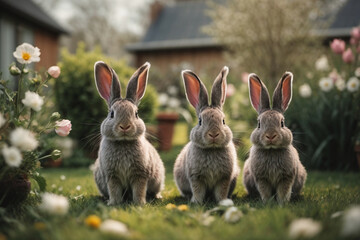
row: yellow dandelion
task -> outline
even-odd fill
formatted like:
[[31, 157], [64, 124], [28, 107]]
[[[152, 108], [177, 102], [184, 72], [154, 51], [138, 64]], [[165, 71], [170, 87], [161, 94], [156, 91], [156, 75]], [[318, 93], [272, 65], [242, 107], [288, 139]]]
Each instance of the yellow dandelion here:
[[188, 211], [189, 209], [187, 205], [183, 204], [181, 205], [179, 205], [178, 208], [179, 211]]
[[166, 209], [170, 210], [175, 209], [177, 208], [175, 204], [170, 203], [166, 205]]
[[93, 228], [99, 228], [101, 224], [101, 220], [98, 216], [94, 215], [92, 215], [88, 216], [85, 220], [85, 224]]
[[37, 230], [42, 230], [46, 229], [46, 227], [45, 223], [41, 222], [35, 222], [34, 224], [34, 228]]

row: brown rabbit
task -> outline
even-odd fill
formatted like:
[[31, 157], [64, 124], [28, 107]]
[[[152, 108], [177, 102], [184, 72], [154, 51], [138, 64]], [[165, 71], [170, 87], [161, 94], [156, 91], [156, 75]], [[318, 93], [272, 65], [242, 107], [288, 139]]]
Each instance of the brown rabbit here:
[[176, 160], [174, 168], [174, 176], [176, 184], [182, 196], [191, 198], [191, 202], [202, 204], [206, 198], [213, 198], [218, 202], [231, 196], [236, 184], [237, 177], [240, 171], [237, 161], [237, 156], [235, 147], [232, 141], [232, 132], [229, 127], [225, 124], [225, 116], [222, 109], [226, 96], [226, 79], [228, 72], [228, 68], [224, 67], [214, 82], [212, 89], [211, 102], [209, 106], [207, 89], [195, 73], [188, 70], [182, 72], [187, 98], [190, 103], [195, 107], [197, 115], [199, 119], [199, 124], [192, 129], [190, 136], [190, 141], [183, 149]]
[[251, 135], [251, 140], [253, 144], [251, 148], [249, 158], [245, 161], [243, 180], [246, 189], [250, 196], [256, 196], [260, 195], [261, 199], [265, 202], [275, 195], [278, 203], [283, 204], [289, 201], [291, 197], [298, 197], [305, 183], [307, 175], [306, 171], [299, 159], [298, 151], [292, 146], [293, 137], [290, 129], [285, 126], [285, 122], [283, 114], [288, 107], [292, 97], [292, 88], [293, 74], [287, 71], [280, 80], [273, 94], [273, 107], [270, 109], [270, 99], [268, 91], [266, 87], [256, 74], [249, 74], [248, 80], [251, 103], [258, 113], [258, 125]]
[[101, 135], [102, 137], [98, 157], [96, 161], [94, 173], [95, 181], [100, 192], [105, 198], [109, 199], [108, 205], [116, 205], [121, 203], [128, 198], [136, 204], [146, 204], [146, 196], [153, 198], [161, 198], [160, 192], [164, 187], [165, 172], [163, 163], [154, 147], [145, 139], [145, 124], [138, 114], [138, 105], [145, 92], [150, 64], [146, 63], [135, 72], [129, 81], [127, 88], [126, 98], [121, 97], [120, 85], [115, 71], [103, 62], [96, 62], [94, 67], [96, 86], [101, 97], [105, 99], [109, 107], [109, 111], [108, 115], [101, 125]]

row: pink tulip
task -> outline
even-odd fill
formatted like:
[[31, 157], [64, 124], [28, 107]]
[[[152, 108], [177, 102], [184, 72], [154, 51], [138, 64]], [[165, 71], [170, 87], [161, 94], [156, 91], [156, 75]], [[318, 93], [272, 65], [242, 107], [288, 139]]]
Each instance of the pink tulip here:
[[55, 131], [59, 136], [63, 136], [64, 137], [68, 135], [69, 135], [72, 126], [70, 121], [65, 119], [64, 120], [58, 121], [56, 121]]
[[49, 75], [54, 78], [58, 78], [61, 72], [59, 67], [57, 66], [51, 66], [48, 70]]
[[331, 42], [330, 46], [333, 52], [337, 54], [342, 54], [344, 52], [345, 48], [345, 42], [342, 40], [338, 39], [335, 39]]
[[249, 73], [247, 72], [243, 72], [242, 75], [242, 82], [248, 84], [248, 79]]
[[236, 90], [233, 84], [228, 84], [227, 86], [226, 97], [230, 97], [233, 96]]
[[352, 45], [357, 45], [358, 44], [358, 40], [352, 37], [351, 36], [350, 43]]
[[355, 27], [357, 28], [353, 28], [351, 32], [352, 39], [353, 38], [357, 40], [360, 40], [360, 27]]
[[352, 63], [354, 60], [354, 56], [351, 49], [349, 47], [344, 53], [343, 51], [342, 58], [345, 63]]

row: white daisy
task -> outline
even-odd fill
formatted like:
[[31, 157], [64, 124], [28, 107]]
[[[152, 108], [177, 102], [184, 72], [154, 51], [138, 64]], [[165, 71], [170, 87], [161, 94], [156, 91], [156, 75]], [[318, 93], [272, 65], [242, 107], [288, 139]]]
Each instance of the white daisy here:
[[225, 221], [230, 223], [234, 223], [240, 220], [243, 215], [244, 214], [235, 207], [231, 207], [227, 209], [224, 215], [224, 217]]
[[39, 206], [40, 209], [45, 212], [54, 215], [65, 215], [68, 211], [69, 207], [69, 203], [67, 198], [63, 196], [54, 194], [52, 193], [44, 193], [42, 196], [42, 201], [40, 205]]
[[99, 229], [103, 232], [108, 234], [115, 235], [125, 236], [129, 234], [129, 231], [126, 225], [118, 221], [117, 221], [109, 219], [107, 220], [106, 220], [101, 224]]
[[319, 71], [325, 71], [329, 70], [329, 66], [327, 57], [324, 55], [322, 55], [315, 63], [315, 68]]
[[359, 237], [360, 235], [360, 206], [358, 205], [359, 206], [354, 206], [349, 209], [344, 213], [341, 234], [344, 236], [351, 237], [349, 236], [355, 237], [355, 236]]
[[312, 92], [311, 88], [309, 84], [304, 84], [300, 86], [299, 89], [299, 93], [301, 97], [306, 98], [310, 97], [312, 93]]
[[223, 199], [225, 200], [221, 200], [219, 203], [220, 207], [221, 206], [229, 207], [234, 205], [234, 202], [230, 199]]
[[32, 44], [24, 43], [17, 47], [15, 52], [13, 52], [13, 56], [16, 58], [19, 63], [24, 64], [29, 64], [33, 62], [39, 62], [40, 60], [40, 49], [31, 45]]
[[345, 82], [342, 78], [338, 78], [335, 83], [336, 87], [339, 91], [343, 91], [346, 87], [346, 83]]
[[322, 230], [322, 226], [320, 222], [314, 221], [313, 219], [309, 218], [302, 218], [294, 220], [290, 225], [289, 230], [289, 236], [292, 238], [297, 238], [301, 237], [306, 238], [311, 238], [315, 236]]
[[321, 80], [320, 78], [319, 85], [322, 91], [327, 92], [328, 92], [332, 89], [334, 84], [333, 85], [333, 80], [330, 78], [322, 78]]
[[12, 147], [4, 146], [2, 149], [2, 154], [5, 160], [6, 164], [10, 166], [11, 167], [19, 167], [22, 161], [22, 157], [21, 153], [18, 148], [17, 148], [13, 146]]
[[42, 106], [44, 102], [43, 98], [38, 95], [37, 93], [29, 91], [28, 90], [25, 94], [25, 98], [22, 101], [23, 104], [28, 107], [33, 109], [35, 111], [40, 111]]
[[354, 92], [358, 90], [360, 85], [360, 83], [359, 79], [355, 78], [357, 77], [353, 77], [349, 79], [347, 83], [347, 90], [350, 92]]
[[20, 127], [18, 128], [17, 128], [10, 133], [10, 140], [12, 144], [13, 145], [19, 148], [20, 150], [25, 151], [31, 151], [37, 148], [38, 146], [38, 142], [35, 138], [35, 134], [30, 131]]

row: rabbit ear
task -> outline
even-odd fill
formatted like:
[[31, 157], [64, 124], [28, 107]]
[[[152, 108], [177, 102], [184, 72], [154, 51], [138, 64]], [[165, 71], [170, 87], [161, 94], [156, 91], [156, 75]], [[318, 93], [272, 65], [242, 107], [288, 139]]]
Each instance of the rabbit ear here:
[[227, 66], [224, 66], [223, 68], [215, 80], [212, 89], [211, 98], [211, 102], [212, 106], [219, 107], [221, 108], [223, 105], [225, 101], [226, 97], [227, 82], [226, 78], [228, 74], [229, 70]]
[[270, 109], [270, 99], [268, 91], [266, 87], [262, 82], [258, 76], [253, 73], [248, 76], [248, 81], [249, 91], [251, 103], [254, 108], [258, 113], [259, 114], [266, 110]]
[[112, 101], [118, 98], [121, 98], [121, 90], [119, 82], [116, 74], [115, 71], [102, 61], [97, 61], [94, 66], [95, 80], [97, 88], [98, 91], [101, 97], [106, 100], [109, 106], [110, 106]]
[[150, 65], [151, 67], [150, 63], [147, 62], [140, 67], [136, 70], [136, 71], [132, 76], [129, 81], [127, 88], [126, 98], [130, 99], [134, 101], [136, 105], [138, 105], [140, 100], [143, 98], [146, 89], [149, 71]]
[[203, 106], [208, 106], [208, 94], [206, 89], [204, 85], [201, 81], [196, 74], [189, 70], [183, 70], [182, 73], [184, 84], [186, 96], [188, 100], [196, 110], [198, 116], [201, 110]]
[[290, 72], [285, 72], [284, 74], [278, 83], [273, 95], [273, 109], [279, 110], [281, 112], [285, 112], [289, 105], [292, 98], [292, 88], [293, 74]]

